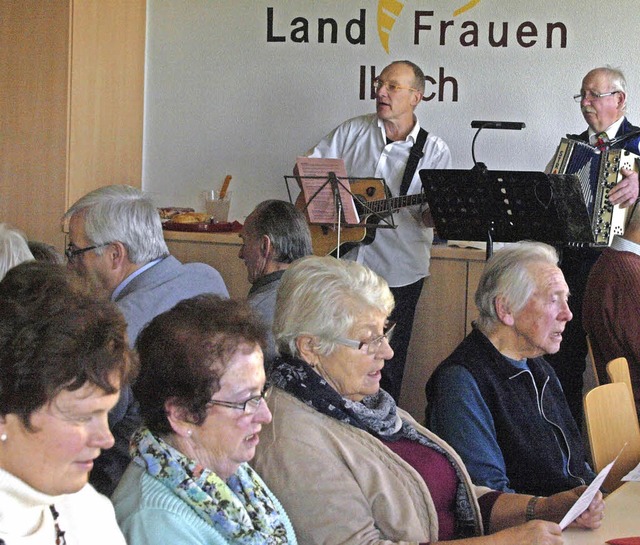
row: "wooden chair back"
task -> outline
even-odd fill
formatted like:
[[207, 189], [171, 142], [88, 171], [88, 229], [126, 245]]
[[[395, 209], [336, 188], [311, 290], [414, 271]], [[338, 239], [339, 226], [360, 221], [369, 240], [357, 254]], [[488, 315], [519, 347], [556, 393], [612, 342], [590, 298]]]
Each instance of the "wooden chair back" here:
[[610, 382], [622, 382], [628, 386], [632, 401], [635, 411], [635, 405], [628, 363], [626, 357], [620, 357], [612, 360], [607, 363], [606, 368], [607, 374]]
[[593, 353], [591, 341], [588, 335], [587, 335], [586, 339], [588, 350], [587, 358], [588, 362], [584, 375], [584, 384], [583, 393], [585, 393], [591, 389], [595, 387], [600, 385], [600, 382], [595, 363], [595, 359]]
[[590, 447], [595, 471], [599, 472], [619, 454], [623, 446], [627, 444], [605, 481], [604, 486], [608, 491], [612, 491], [622, 484], [620, 479], [640, 463], [640, 426], [631, 401], [628, 387], [623, 383], [614, 383], [598, 386], [587, 393], [584, 399], [584, 406], [585, 418]]

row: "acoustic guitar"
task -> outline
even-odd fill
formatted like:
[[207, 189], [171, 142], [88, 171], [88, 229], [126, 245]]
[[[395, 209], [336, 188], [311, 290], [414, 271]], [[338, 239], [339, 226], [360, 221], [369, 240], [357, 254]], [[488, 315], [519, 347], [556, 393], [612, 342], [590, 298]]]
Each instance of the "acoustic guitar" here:
[[[350, 184], [350, 188], [361, 222], [357, 225], [342, 225], [340, 236], [340, 253], [344, 253], [359, 245], [367, 245], [374, 241], [377, 230], [376, 226], [379, 222], [381, 217], [387, 216], [405, 207], [425, 203], [426, 199], [424, 193], [394, 197], [390, 197], [382, 180], [378, 179], [359, 179]], [[336, 224], [327, 225], [309, 224], [311, 233], [314, 255], [323, 256], [336, 253], [338, 246], [338, 233]], [[295, 205], [302, 210], [305, 206], [304, 199], [301, 193]]]

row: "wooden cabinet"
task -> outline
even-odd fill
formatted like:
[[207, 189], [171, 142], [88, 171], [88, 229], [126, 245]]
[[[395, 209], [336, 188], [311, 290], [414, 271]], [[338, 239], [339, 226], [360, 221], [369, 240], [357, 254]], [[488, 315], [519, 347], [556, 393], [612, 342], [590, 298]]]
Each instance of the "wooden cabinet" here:
[[231, 298], [246, 298], [251, 285], [247, 278], [247, 269], [243, 262], [238, 256], [239, 251], [242, 241], [237, 233], [195, 233], [172, 231], [165, 231], [165, 239], [172, 255], [184, 263], [189, 262], [202, 262], [210, 265], [219, 271], [224, 280]]
[[65, 240], [60, 229], [60, 217], [73, 202], [90, 190], [113, 183], [126, 183], [141, 187], [146, 5], [146, 0], [0, 0], [0, 63], [3, 73], [0, 84], [0, 219], [23, 229], [30, 238], [48, 242], [61, 249]]
[[449, 356], [457, 346], [471, 330], [471, 324], [478, 314], [474, 301], [474, 296], [485, 261], [485, 251], [436, 246], [432, 250], [430, 269], [430, 276], [426, 279], [416, 313], [411, 342], [409, 348], [399, 405], [406, 410], [417, 420], [422, 423], [424, 419], [426, 400], [424, 389], [426, 382], [439, 363]]

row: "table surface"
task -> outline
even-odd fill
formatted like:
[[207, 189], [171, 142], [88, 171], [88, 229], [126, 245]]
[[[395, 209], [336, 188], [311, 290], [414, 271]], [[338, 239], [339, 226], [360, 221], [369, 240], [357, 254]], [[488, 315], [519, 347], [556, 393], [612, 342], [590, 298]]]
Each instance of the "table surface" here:
[[602, 526], [596, 530], [587, 530], [576, 528], [568, 528], [563, 533], [565, 545], [603, 545], [608, 539], [627, 537], [640, 536], [640, 482], [627, 482], [607, 497], [605, 501], [606, 509]]

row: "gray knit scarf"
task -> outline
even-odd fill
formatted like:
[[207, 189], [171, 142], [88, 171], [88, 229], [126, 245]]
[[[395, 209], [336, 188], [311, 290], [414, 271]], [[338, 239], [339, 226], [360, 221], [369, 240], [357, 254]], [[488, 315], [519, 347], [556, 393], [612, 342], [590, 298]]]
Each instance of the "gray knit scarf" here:
[[427, 437], [419, 433], [410, 422], [401, 419], [397, 412], [397, 406], [391, 395], [381, 389], [374, 395], [368, 396], [359, 402], [349, 400], [343, 397], [304, 361], [296, 358], [276, 358], [271, 378], [275, 386], [289, 393], [301, 401], [323, 414], [363, 430], [380, 439], [392, 442], [404, 438], [428, 447], [445, 456], [454, 469], [458, 479], [455, 513], [456, 523], [456, 538], [475, 537], [477, 524], [472, 504], [461, 469], [448, 452]]

